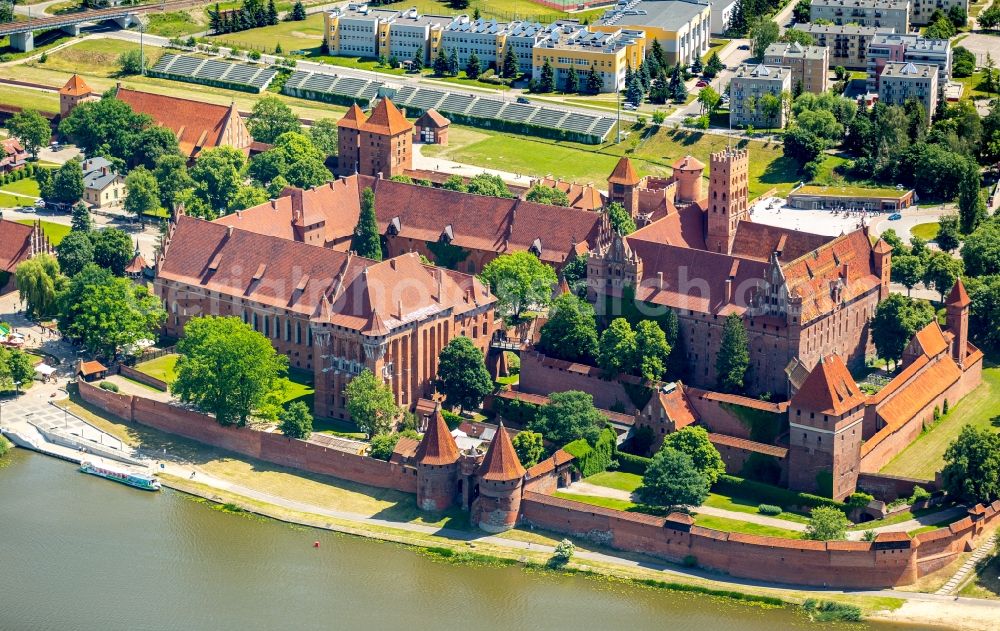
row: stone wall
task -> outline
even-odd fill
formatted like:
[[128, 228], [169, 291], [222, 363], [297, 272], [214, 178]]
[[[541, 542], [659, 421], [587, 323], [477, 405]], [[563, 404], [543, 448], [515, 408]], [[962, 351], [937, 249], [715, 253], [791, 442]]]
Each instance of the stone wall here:
[[158, 379], [129, 366], [122, 364], [118, 364], [118, 370], [119, 374], [127, 378], [149, 386], [163, 392], [168, 391], [169, 387], [165, 381]]
[[858, 480], [858, 490], [871, 494], [876, 499], [888, 503], [898, 498], [906, 498], [910, 497], [915, 486], [919, 486], [931, 493], [939, 489], [938, 485], [935, 481], [923, 480], [873, 473], [860, 473]]
[[620, 381], [605, 379], [598, 368], [549, 358], [540, 353], [531, 351], [521, 353], [521, 360], [518, 389], [523, 392], [547, 396], [554, 392], [577, 390], [583, 391], [593, 395], [595, 407], [633, 414], [637, 413], [637, 409]]
[[[787, 427], [787, 404], [776, 404], [736, 395], [729, 395], [687, 386], [685, 392], [689, 402], [700, 422], [711, 432], [752, 440], [769, 443]], [[772, 432], [775, 436], [766, 436]]]

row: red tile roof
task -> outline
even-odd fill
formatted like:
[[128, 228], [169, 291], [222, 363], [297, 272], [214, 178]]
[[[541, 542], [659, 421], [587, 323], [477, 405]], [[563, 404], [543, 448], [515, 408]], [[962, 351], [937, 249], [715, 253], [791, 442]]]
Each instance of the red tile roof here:
[[966, 291], [962, 279], [958, 278], [952, 288], [944, 304], [951, 306], [965, 307], [972, 303]]
[[133, 258], [124, 271], [127, 273], [136, 274], [141, 273], [148, 265], [143, 256], [137, 251]]
[[30, 225], [26, 225], [11, 221], [0, 219], [0, 271], [13, 272], [19, 263], [31, 257], [31, 241], [34, 228]]
[[59, 91], [60, 95], [75, 96], [85, 96], [93, 93], [93, 91], [79, 75], [74, 74]]
[[804, 383], [792, 398], [792, 405], [814, 412], [839, 416], [851, 409], [865, 403], [866, 397], [857, 385], [840, 356], [832, 354], [821, 359], [812, 370]]
[[401, 463], [413, 458], [420, 443], [417, 439], [406, 437], [400, 437], [397, 441], [389, 461]]
[[621, 157], [608, 179], [609, 183], [628, 185], [635, 185], [639, 183], [640, 179], [631, 162], [628, 157]]
[[439, 408], [429, 419], [428, 427], [417, 448], [414, 457], [418, 464], [439, 466], [453, 464], [459, 459], [459, 451], [457, 445], [446, 424], [440, 410]]
[[679, 209], [670, 204], [665, 216], [639, 229], [628, 237], [630, 242], [638, 240], [672, 245], [701, 250], [706, 250], [705, 235], [705, 216], [700, 206], [696, 204], [682, 205]]
[[109, 369], [98, 361], [83, 361], [80, 365], [78, 373], [87, 376], [94, 375], [103, 372], [105, 372]]
[[711, 443], [718, 445], [722, 445], [751, 452], [758, 453], [779, 458], [785, 458], [788, 454], [788, 449], [774, 445], [770, 445], [728, 435], [713, 433], [707, 434]]
[[524, 477], [525, 469], [521, 464], [512, 444], [509, 434], [505, 431], [502, 422], [499, 427], [478, 470], [478, 474], [482, 479], [492, 481], [513, 481]]
[[705, 168], [705, 164], [701, 162], [692, 156], [688, 155], [678, 159], [671, 165], [674, 170], [702, 170]]
[[892, 253], [892, 247], [883, 239], [880, 237], [873, 248], [873, 252], [880, 254]]
[[740, 221], [734, 238], [732, 256], [769, 261], [773, 252], [780, 251], [779, 262], [793, 261], [803, 255], [818, 248], [835, 238], [796, 230], [747, 221]]
[[361, 125], [362, 130], [393, 136], [412, 131], [413, 126], [393, 103], [389, 98], [383, 98], [375, 107], [366, 122]]
[[659, 402], [669, 418], [674, 424], [674, 428], [677, 430], [695, 423], [698, 419], [686, 396], [683, 385], [679, 384], [672, 392], [665, 393], [658, 389], [657, 395]]
[[946, 340], [943, 332], [936, 320], [933, 320], [917, 332], [914, 336], [914, 341], [924, 353], [930, 357], [934, 357], [949, 348], [949, 344]]
[[949, 355], [945, 354], [918, 371], [917, 375], [892, 393], [877, 409], [877, 413], [886, 423], [887, 427], [894, 431], [910, 420], [942, 393], [962, 377], [962, 370]]
[[569, 207], [591, 211], [597, 211], [604, 206], [605, 199], [597, 188], [590, 184], [583, 185], [550, 177], [546, 177], [535, 181], [531, 184], [555, 189], [564, 192], [567, 196]]
[[[248, 133], [241, 139], [239, 134], [226, 134], [229, 125], [243, 125], [235, 105], [226, 106], [169, 96], [131, 90], [119, 87], [114, 95], [120, 100], [130, 105], [135, 112], [149, 115], [155, 123], [171, 130], [177, 137], [179, 147], [182, 154], [189, 157], [196, 157], [203, 150], [229, 144], [241, 149], [249, 148], [250, 140]], [[232, 143], [227, 135], [234, 136]]]
[[422, 127], [430, 127], [443, 128], [449, 126], [451, 121], [442, 115], [436, 110], [431, 108], [417, 119], [415, 125]]
[[354, 129], [360, 129], [368, 118], [356, 103], [353, 103], [344, 116], [337, 122], [337, 126]]
[[684, 386], [688, 395], [708, 400], [740, 406], [777, 414], [784, 413], [788, 407], [788, 402], [774, 403], [737, 395], [699, 389], [688, 386]]

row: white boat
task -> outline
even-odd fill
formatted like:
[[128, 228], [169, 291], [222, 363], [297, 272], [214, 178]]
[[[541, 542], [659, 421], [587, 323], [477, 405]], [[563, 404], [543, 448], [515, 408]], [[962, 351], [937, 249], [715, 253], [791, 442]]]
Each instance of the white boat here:
[[87, 461], [81, 463], [80, 470], [83, 472], [120, 482], [124, 484], [145, 490], [156, 491], [160, 490], [161, 486], [159, 481], [155, 476], [150, 474], [132, 471], [126, 468], [106, 465], [100, 465]]

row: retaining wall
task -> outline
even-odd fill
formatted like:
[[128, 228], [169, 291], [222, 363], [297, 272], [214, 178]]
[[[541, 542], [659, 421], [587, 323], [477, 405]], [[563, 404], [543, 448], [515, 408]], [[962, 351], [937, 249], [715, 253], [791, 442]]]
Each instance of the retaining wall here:
[[915, 486], [919, 486], [930, 492], [934, 492], [939, 488], [936, 481], [924, 480], [874, 473], [860, 473], [857, 485], [859, 490], [870, 494], [877, 499], [888, 503], [900, 497], [910, 497]]
[[123, 376], [166, 393], [169, 389], [169, 385], [164, 381], [149, 375], [129, 366], [122, 364], [118, 364], [118, 373]]

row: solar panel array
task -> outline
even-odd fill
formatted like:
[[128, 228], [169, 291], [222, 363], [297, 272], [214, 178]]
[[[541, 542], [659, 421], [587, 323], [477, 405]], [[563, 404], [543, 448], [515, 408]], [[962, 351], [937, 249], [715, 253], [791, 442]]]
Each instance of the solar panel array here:
[[214, 59], [165, 53], [150, 71], [150, 75], [187, 82], [212, 85], [227, 84], [240, 87], [246, 91], [261, 92], [267, 87], [277, 74], [278, 69], [238, 62], [220, 61]]
[[[616, 123], [613, 117], [580, 113], [546, 105], [525, 104], [502, 100], [494, 97], [480, 96], [409, 84], [397, 89], [391, 98], [396, 105], [415, 111], [425, 111], [433, 108], [446, 115], [460, 115], [469, 119], [498, 120], [513, 123], [523, 123], [546, 128], [568, 131], [575, 135], [593, 137], [603, 142]], [[308, 70], [295, 70], [285, 84], [284, 93], [305, 98], [336, 100], [341, 102], [355, 100], [365, 105], [377, 96], [379, 88], [386, 85], [379, 81]]]

